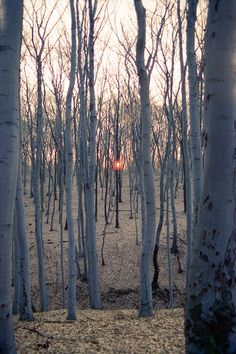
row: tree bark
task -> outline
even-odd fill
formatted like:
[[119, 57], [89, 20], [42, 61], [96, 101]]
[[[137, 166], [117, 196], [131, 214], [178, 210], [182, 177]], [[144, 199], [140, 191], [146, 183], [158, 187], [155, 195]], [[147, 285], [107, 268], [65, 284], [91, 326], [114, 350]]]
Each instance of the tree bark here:
[[14, 1], [2, 0], [0, 3], [0, 104], [0, 202], [0, 352], [4, 354], [12, 354], [16, 352], [12, 316], [11, 291], [12, 259], [12, 233], [16, 191], [18, 169], [19, 147], [19, 83], [20, 51], [22, 30], [23, 8], [23, 1]]
[[182, 113], [182, 142], [183, 148], [184, 170], [185, 191], [186, 201], [186, 208], [187, 230], [187, 280], [188, 278], [188, 273], [191, 255], [192, 249], [192, 243], [193, 239], [192, 234], [193, 229], [192, 220], [192, 193], [191, 172], [189, 150], [188, 138], [187, 125], [187, 109], [185, 79], [185, 69], [183, 53], [183, 49], [182, 42], [183, 44], [182, 31], [182, 23], [180, 11], [180, 0], [178, 0], [177, 7], [178, 24], [179, 32], [179, 44], [181, 77], [182, 83], [181, 82]]
[[74, 84], [75, 84], [76, 56], [76, 22], [74, 4], [74, 0], [70, 0], [71, 20], [71, 58], [70, 81], [66, 99], [66, 131], [65, 135], [66, 139], [66, 211], [68, 230], [68, 238], [69, 242], [68, 253], [68, 317], [69, 320], [75, 320], [76, 318], [76, 264], [74, 230], [73, 216], [72, 209], [72, 185], [73, 163], [72, 135], [71, 128], [71, 123], [72, 119], [71, 112], [71, 107]]
[[198, 0], [188, 0], [187, 28], [187, 61], [188, 65], [189, 97], [190, 123], [190, 147], [191, 151], [192, 173], [193, 199], [193, 217], [194, 233], [196, 230], [197, 220], [199, 207], [200, 203], [202, 182], [202, 158], [201, 151], [200, 128], [199, 100], [199, 83], [195, 51], [195, 23], [197, 7]]
[[88, 263], [89, 275], [90, 304], [91, 308], [100, 309], [100, 295], [99, 286], [97, 257], [96, 240], [95, 210], [94, 191], [96, 164], [96, 140], [97, 118], [96, 109], [94, 69], [94, 24], [97, 5], [97, 0], [92, 3], [92, 0], [89, 0], [89, 19], [90, 23], [89, 42], [89, 46], [88, 50], [89, 56], [89, 82], [90, 104], [90, 117], [89, 140], [89, 162], [88, 181], [85, 187], [86, 216], [87, 230]]
[[[26, 232], [25, 221], [25, 215], [23, 193], [22, 168], [22, 149], [20, 145], [19, 163], [17, 183], [16, 196], [15, 209], [15, 213], [17, 228], [16, 232], [17, 242], [19, 247], [20, 267], [20, 298], [19, 319], [28, 321], [33, 320], [32, 308], [31, 297], [30, 274], [29, 265], [29, 255], [28, 240]], [[21, 142], [21, 131], [20, 133], [20, 144]]]
[[144, 205], [145, 209], [145, 224], [143, 228], [144, 232], [142, 241], [141, 262], [140, 277], [141, 275], [140, 294], [140, 301], [139, 316], [153, 316], [153, 306], [151, 280], [151, 264], [154, 245], [156, 222], [155, 188], [154, 183], [154, 177], [152, 168], [151, 151], [151, 116], [149, 94], [149, 80], [146, 69], [144, 59], [146, 36], [146, 13], [141, 0], [134, 0], [134, 3], [137, 17], [138, 27], [138, 35], [136, 49], [136, 63], [139, 80], [139, 90], [141, 105], [140, 119], [141, 127], [141, 147], [142, 169], [144, 185], [144, 193], [145, 201]]
[[36, 143], [36, 150], [34, 184], [34, 191], [35, 213], [35, 231], [37, 250], [38, 263], [39, 279], [39, 283], [40, 303], [41, 311], [48, 311], [47, 289], [46, 291], [45, 273], [44, 258], [43, 248], [42, 225], [42, 213], [41, 196], [42, 192], [41, 187], [41, 170], [42, 148], [43, 122], [42, 111], [42, 65], [41, 56], [38, 56], [37, 61], [37, 96], [38, 101], [37, 112], [37, 120]]
[[224, 353], [231, 354], [236, 353], [236, 332], [235, 328], [236, 318], [236, 283], [235, 279], [236, 243], [236, 137], [236, 122], [235, 118], [236, 104], [235, 98], [236, 46], [236, 2], [232, 0], [224, 1], [212, 0], [209, 4], [209, 10], [207, 28], [206, 47], [205, 120], [206, 133], [205, 138], [205, 152], [203, 186], [202, 198], [200, 207], [197, 233], [191, 260], [188, 285], [185, 327], [186, 337], [186, 353]]

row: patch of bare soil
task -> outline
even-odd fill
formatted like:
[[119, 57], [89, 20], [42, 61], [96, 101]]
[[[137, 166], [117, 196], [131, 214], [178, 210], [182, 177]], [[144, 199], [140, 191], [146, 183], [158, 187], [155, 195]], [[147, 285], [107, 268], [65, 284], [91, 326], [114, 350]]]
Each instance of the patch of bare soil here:
[[[141, 222], [140, 209], [137, 215], [137, 219], [130, 219], [128, 176], [124, 172], [122, 192], [122, 203], [119, 203], [119, 218], [120, 228], [115, 228], [115, 218], [113, 217], [110, 224], [106, 228], [104, 252], [105, 265], [102, 265], [101, 252], [104, 233], [104, 200], [102, 200], [102, 190], [99, 186], [98, 207], [98, 221], [96, 225], [97, 233], [97, 248], [98, 258], [102, 309], [137, 309], [139, 305], [139, 286]], [[49, 217], [49, 224], [46, 224], [47, 197], [45, 191], [44, 200], [45, 210], [43, 214], [43, 232], [46, 274], [47, 288], [49, 300], [49, 310], [62, 309], [61, 267], [60, 262], [60, 233], [58, 221], [58, 200], [56, 204], [53, 231], [50, 230], [51, 211]], [[33, 199], [25, 195], [26, 222], [29, 239], [31, 279], [34, 311], [39, 311], [38, 274], [37, 255], [34, 226], [34, 208]], [[166, 237], [166, 227], [164, 223], [161, 239], [159, 254], [160, 275], [159, 288], [154, 294], [154, 304], [156, 308], [168, 307], [168, 271]], [[178, 221], [179, 249], [179, 255], [182, 269], [185, 270], [185, 216], [183, 212], [183, 194], [181, 187], [176, 200], [176, 205]], [[172, 265], [174, 288], [174, 307], [182, 307], [184, 303], [185, 272], [180, 273], [176, 256], [172, 256]], [[78, 277], [77, 285], [78, 303], [78, 308], [83, 309], [89, 308], [88, 289], [82, 277]], [[77, 239], [77, 189], [74, 185], [74, 194], [73, 207], [75, 226], [75, 235]], [[67, 231], [64, 231], [64, 263], [65, 273], [67, 273], [67, 261], [68, 239]], [[158, 177], [156, 181], [157, 215], [157, 221], [159, 214], [159, 182]], [[80, 267], [83, 274], [83, 259], [80, 259]], [[136, 244], [136, 230], [138, 230], [138, 244]], [[64, 214], [64, 224], [66, 219]], [[115, 208], [115, 202], [112, 207]]]
[[108, 310], [104, 311], [94, 310], [79, 310], [77, 314], [77, 321], [66, 321], [66, 311], [62, 310], [36, 314], [36, 321], [32, 322], [18, 322], [15, 318], [15, 329], [18, 354], [51, 353], [60, 354], [71, 353], [69, 354], [84, 353], [90, 354], [101, 353], [123, 354], [130, 353], [180, 354], [184, 353], [183, 314], [183, 309], [163, 310], [156, 311], [155, 317], [145, 319], [137, 317], [137, 311], [133, 310]]

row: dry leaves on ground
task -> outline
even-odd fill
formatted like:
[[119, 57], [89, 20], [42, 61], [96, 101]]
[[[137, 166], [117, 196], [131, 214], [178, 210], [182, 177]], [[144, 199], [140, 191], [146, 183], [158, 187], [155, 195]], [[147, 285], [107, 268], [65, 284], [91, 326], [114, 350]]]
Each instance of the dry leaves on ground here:
[[77, 314], [77, 321], [66, 321], [66, 311], [64, 310], [36, 314], [36, 321], [32, 322], [23, 322], [15, 321], [15, 329], [18, 353], [22, 354], [45, 353], [67, 354], [82, 353], [92, 354], [99, 353], [110, 353], [114, 354], [119, 353], [131, 353], [180, 354], [184, 353], [183, 318], [183, 309], [174, 309], [172, 310], [158, 310], [153, 318], [139, 318], [136, 310], [108, 310], [104, 311], [94, 310], [80, 310]]

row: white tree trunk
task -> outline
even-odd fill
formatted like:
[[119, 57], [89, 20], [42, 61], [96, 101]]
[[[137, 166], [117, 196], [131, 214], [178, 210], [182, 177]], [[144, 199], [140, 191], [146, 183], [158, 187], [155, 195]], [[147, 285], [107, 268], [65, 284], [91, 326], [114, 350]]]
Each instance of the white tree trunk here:
[[145, 215], [144, 236], [142, 241], [141, 262], [141, 266], [140, 303], [139, 316], [153, 316], [153, 306], [151, 280], [151, 264], [154, 245], [156, 225], [156, 215], [155, 194], [154, 177], [152, 168], [151, 153], [151, 117], [149, 95], [149, 80], [144, 60], [144, 56], [146, 37], [146, 14], [141, 0], [134, 0], [134, 3], [137, 16], [138, 26], [138, 36], [136, 50], [136, 63], [139, 80], [139, 89], [141, 104], [140, 120], [141, 126], [141, 140], [142, 162], [143, 179], [144, 185], [145, 209]]
[[231, 354], [236, 353], [236, 276], [235, 272], [236, 252], [236, 134], [236, 123], [235, 119], [236, 105], [235, 95], [236, 89], [235, 79], [236, 67], [236, 4], [235, 0], [220, 1], [214, 0], [209, 2], [209, 10], [207, 28], [206, 50], [205, 93], [205, 153], [203, 187], [196, 238], [192, 255], [187, 294], [187, 302], [185, 328], [186, 336], [186, 353], [224, 353]]
[[74, 232], [74, 228], [72, 208], [72, 185], [73, 163], [72, 133], [71, 128], [71, 123], [72, 119], [71, 114], [71, 108], [72, 98], [75, 81], [76, 59], [76, 22], [74, 4], [74, 0], [70, 0], [71, 20], [71, 58], [70, 81], [66, 101], [66, 131], [65, 135], [66, 139], [66, 210], [68, 229], [68, 237], [69, 241], [68, 254], [68, 278], [69, 276], [68, 285], [68, 319], [72, 320], [76, 319], [76, 280], [77, 276], [76, 271], [75, 245]]
[[13, 236], [13, 261], [14, 259], [13, 268], [13, 276], [14, 292], [13, 307], [12, 311], [14, 315], [18, 315], [20, 310], [20, 256], [19, 243], [17, 229], [17, 225], [16, 210], [14, 214]]
[[195, 23], [197, 6], [198, 0], [188, 0], [187, 30], [187, 55], [189, 87], [189, 97], [190, 119], [190, 145], [191, 151], [192, 173], [193, 204], [193, 215], [194, 231], [196, 230], [196, 226], [197, 222], [198, 212], [200, 204], [202, 181], [202, 157], [201, 150], [200, 127], [199, 102], [199, 83], [195, 51]]
[[[30, 275], [29, 266], [29, 255], [28, 242], [25, 225], [25, 216], [23, 194], [22, 175], [21, 162], [22, 162], [20, 153], [19, 161], [18, 177], [17, 182], [16, 198], [15, 213], [16, 213], [17, 233], [16, 237], [19, 239], [17, 241], [19, 246], [20, 266], [20, 282], [21, 280], [20, 289], [20, 320], [26, 320], [28, 321], [33, 319], [31, 299]], [[20, 147], [20, 152], [23, 150]]]
[[94, 191], [96, 164], [96, 140], [97, 118], [96, 110], [95, 91], [94, 84], [95, 86], [94, 71], [94, 22], [97, 4], [97, 0], [92, 5], [92, 0], [89, 0], [89, 19], [90, 23], [89, 44], [89, 82], [90, 104], [90, 117], [89, 140], [89, 161], [88, 182], [85, 187], [87, 208], [86, 212], [87, 232], [88, 260], [90, 299], [90, 306], [96, 309], [100, 309], [100, 295], [99, 286], [97, 257], [96, 240], [95, 210]]
[[182, 24], [180, 10], [180, 0], [178, 0], [177, 7], [178, 24], [179, 32], [179, 43], [180, 61], [181, 77], [182, 81], [181, 85], [182, 111], [182, 136], [183, 152], [184, 164], [185, 182], [186, 204], [187, 233], [187, 279], [188, 277], [188, 271], [190, 262], [192, 247], [192, 243], [193, 239], [192, 234], [193, 229], [192, 220], [192, 194], [191, 171], [190, 165], [189, 146], [188, 142], [187, 121], [187, 105], [186, 101], [185, 72], [183, 52], [183, 48], [182, 43], [183, 43], [182, 32]]
[[87, 282], [88, 278], [88, 265], [87, 248], [87, 244], [85, 234], [84, 212], [83, 193], [85, 185], [85, 181], [87, 177], [86, 172], [88, 169], [88, 157], [87, 140], [86, 117], [86, 99], [85, 78], [88, 67], [87, 63], [88, 59], [86, 56], [84, 66], [82, 61], [83, 57], [83, 35], [85, 35], [83, 26], [84, 22], [80, 18], [79, 7], [78, 1], [76, 6], [77, 16], [77, 24], [78, 46], [78, 75], [79, 87], [80, 105], [79, 112], [80, 120], [77, 135], [78, 133], [78, 153], [79, 161], [77, 161], [77, 165], [79, 170], [77, 172], [77, 183], [78, 205], [78, 224], [79, 232], [81, 232], [81, 236], [83, 245], [84, 278]]
[[37, 106], [37, 120], [36, 143], [36, 150], [34, 184], [34, 191], [35, 213], [35, 231], [37, 251], [38, 263], [39, 288], [40, 298], [40, 303], [41, 311], [48, 311], [48, 304], [46, 284], [45, 277], [44, 254], [43, 247], [42, 224], [42, 212], [41, 197], [42, 193], [41, 186], [41, 170], [42, 148], [43, 125], [42, 104], [42, 64], [41, 55], [37, 57], [37, 96], [38, 101]]
[[174, 303], [173, 294], [173, 281], [172, 262], [172, 258], [170, 242], [170, 212], [169, 208], [170, 204], [170, 193], [171, 175], [170, 177], [171, 171], [170, 172], [171, 166], [171, 156], [168, 157], [167, 168], [167, 177], [166, 206], [166, 228], [167, 248], [168, 269], [168, 273], [169, 293], [169, 308], [173, 308]]
[[19, 61], [21, 40], [23, 11], [23, 1], [16, 1], [2, 0], [0, 3], [0, 101], [0, 352], [4, 354], [16, 353], [12, 317], [11, 291], [12, 259], [12, 232], [15, 202], [18, 167], [19, 149], [19, 75], [20, 59]]

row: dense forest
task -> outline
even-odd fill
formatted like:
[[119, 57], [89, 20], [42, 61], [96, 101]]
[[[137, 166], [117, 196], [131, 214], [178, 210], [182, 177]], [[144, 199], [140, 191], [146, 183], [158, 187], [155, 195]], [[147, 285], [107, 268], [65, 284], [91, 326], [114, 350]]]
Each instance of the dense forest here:
[[236, 248], [236, 119], [236, 0], [230, 0], [70, 0], [66, 1], [26, 0], [0, 0], [0, 354], [29, 353], [149, 353], [236, 354], [236, 281], [235, 270]]

